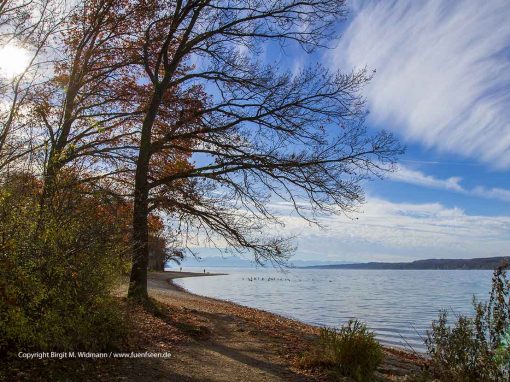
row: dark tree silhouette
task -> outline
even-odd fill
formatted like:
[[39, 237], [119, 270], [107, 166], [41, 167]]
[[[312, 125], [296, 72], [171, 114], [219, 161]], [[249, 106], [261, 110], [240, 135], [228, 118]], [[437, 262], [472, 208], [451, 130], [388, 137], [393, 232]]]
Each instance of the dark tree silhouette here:
[[[392, 136], [384, 132], [373, 135], [367, 134], [363, 122], [365, 111], [360, 89], [370, 79], [365, 70], [344, 74], [331, 72], [320, 64], [292, 74], [276, 65], [265, 65], [256, 58], [262, 47], [290, 44], [300, 45], [305, 53], [327, 44], [333, 37], [334, 24], [346, 14], [344, 0], [214, 1], [176, 1], [169, 6], [166, 2], [151, 0], [134, 5], [140, 29], [135, 39], [140, 48], [145, 78], [140, 80], [147, 92], [136, 157], [133, 228], [133, 260], [129, 297], [147, 299], [148, 229], [147, 218], [151, 210], [163, 210], [179, 218], [179, 228], [188, 235], [191, 228], [199, 229], [210, 240], [217, 234], [228, 246], [240, 251], [251, 250], [258, 262], [271, 261], [284, 262], [293, 248], [285, 238], [262, 235], [263, 224], [276, 218], [267, 204], [273, 196], [291, 202], [295, 210], [306, 218], [301, 205], [304, 201], [314, 214], [350, 212], [363, 198], [361, 181], [390, 169], [401, 148]], [[183, 159], [180, 166], [160, 166], [166, 157], [178, 158], [180, 152]]]

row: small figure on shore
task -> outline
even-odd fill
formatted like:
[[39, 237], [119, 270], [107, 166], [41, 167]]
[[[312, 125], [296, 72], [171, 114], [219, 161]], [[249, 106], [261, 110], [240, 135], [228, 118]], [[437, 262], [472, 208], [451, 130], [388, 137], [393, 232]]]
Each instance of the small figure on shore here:
[[180, 267], [180, 272], [182, 272], [182, 267]]
[[204, 268], [204, 273], [205, 275], [206, 271]]

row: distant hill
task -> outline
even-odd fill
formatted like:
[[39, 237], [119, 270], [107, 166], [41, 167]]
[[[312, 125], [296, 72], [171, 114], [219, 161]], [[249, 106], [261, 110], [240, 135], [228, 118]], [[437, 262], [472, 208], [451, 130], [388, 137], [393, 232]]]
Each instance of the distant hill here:
[[392, 263], [380, 262], [345, 264], [321, 265], [301, 267], [309, 269], [311, 268], [318, 269], [376, 269], [399, 270], [445, 270], [460, 269], [473, 270], [480, 269], [493, 270], [504, 261], [510, 261], [510, 257], [491, 257], [489, 258], [457, 259], [433, 259], [419, 260], [411, 262]]

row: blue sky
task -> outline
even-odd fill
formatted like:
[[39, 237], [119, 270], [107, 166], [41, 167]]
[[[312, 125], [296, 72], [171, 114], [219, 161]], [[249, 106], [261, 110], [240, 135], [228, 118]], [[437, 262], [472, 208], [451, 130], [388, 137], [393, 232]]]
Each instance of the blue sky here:
[[388, 129], [396, 133], [408, 147], [408, 152], [401, 162], [401, 173], [391, 177], [394, 184], [378, 183], [369, 190], [395, 201], [421, 202], [436, 200], [450, 207], [458, 207], [471, 214], [508, 215], [510, 198], [510, 74], [510, 2], [493, 0], [482, 4], [476, 1], [451, 1], [395, 2], [357, 1], [351, 3], [352, 15], [343, 32], [343, 38], [337, 48], [325, 56], [334, 64], [342, 67], [366, 65], [377, 72], [366, 92], [370, 113], [369, 123], [372, 127]]
[[[438, 1], [355, 1], [350, 3], [351, 11], [348, 21], [341, 26], [343, 34], [336, 47], [321, 56], [329, 66], [346, 70], [365, 66], [377, 72], [365, 91], [369, 110], [368, 125], [374, 129], [384, 129], [394, 132], [407, 147], [407, 152], [400, 162], [399, 171], [383, 180], [367, 183], [367, 204], [356, 222], [365, 227], [372, 227], [373, 239], [367, 233], [350, 233], [347, 246], [344, 235], [333, 229], [328, 235], [330, 249], [324, 248], [327, 257], [345, 260], [351, 256], [362, 260], [409, 260], [428, 257], [468, 257], [508, 255], [510, 239], [510, 108], [510, 2], [497, 0], [485, 1]], [[313, 255], [305, 238], [301, 246], [301, 256], [308, 257]], [[383, 231], [390, 237], [378, 242]], [[339, 230], [345, 229], [338, 219], [335, 223]]]
[[383, 180], [375, 180], [366, 184], [367, 202], [356, 215], [323, 218], [326, 231], [310, 226], [293, 215], [284, 203], [275, 203], [274, 207], [288, 225], [283, 232], [298, 236], [295, 259], [341, 261], [403, 261], [436, 257], [449, 258], [498, 256], [509, 255], [510, 241], [510, 21], [510, 3], [506, 0], [474, 1], [431, 0], [427, 1], [356, 1], [349, 2], [351, 11], [347, 20], [337, 27], [343, 33], [332, 49], [308, 55], [290, 45], [284, 51], [267, 49], [264, 56], [293, 71], [318, 61], [331, 68], [347, 71], [365, 67], [376, 72], [371, 82], [364, 90], [369, 111], [368, 126], [373, 130], [385, 129], [395, 133], [407, 148], [407, 153], [401, 158], [398, 171]]

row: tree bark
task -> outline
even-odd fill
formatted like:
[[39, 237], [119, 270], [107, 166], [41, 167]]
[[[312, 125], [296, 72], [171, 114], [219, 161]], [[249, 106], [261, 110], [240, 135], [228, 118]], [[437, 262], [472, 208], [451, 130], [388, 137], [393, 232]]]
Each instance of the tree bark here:
[[148, 244], [148, 221], [147, 217], [148, 211], [148, 190], [146, 184], [146, 173], [140, 165], [137, 170], [135, 181], [135, 195], [133, 215], [133, 248], [132, 267], [130, 279], [130, 283], [128, 297], [136, 299], [144, 300], [148, 299], [147, 288]]
[[136, 168], [134, 194], [133, 223], [133, 243], [132, 266], [128, 293], [128, 297], [137, 300], [144, 301], [148, 299], [147, 284], [147, 276], [149, 252], [148, 239], [149, 241], [148, 222], [149, 204], [148, 200], [149, 196], [149, 188], [148, 179], [149, 165], [151, 153], [151, 132], [161, 101], [161, 90], [159, 87], [152, 97], [148, 112], [143, 122], [140, 140], [140, 145]]

